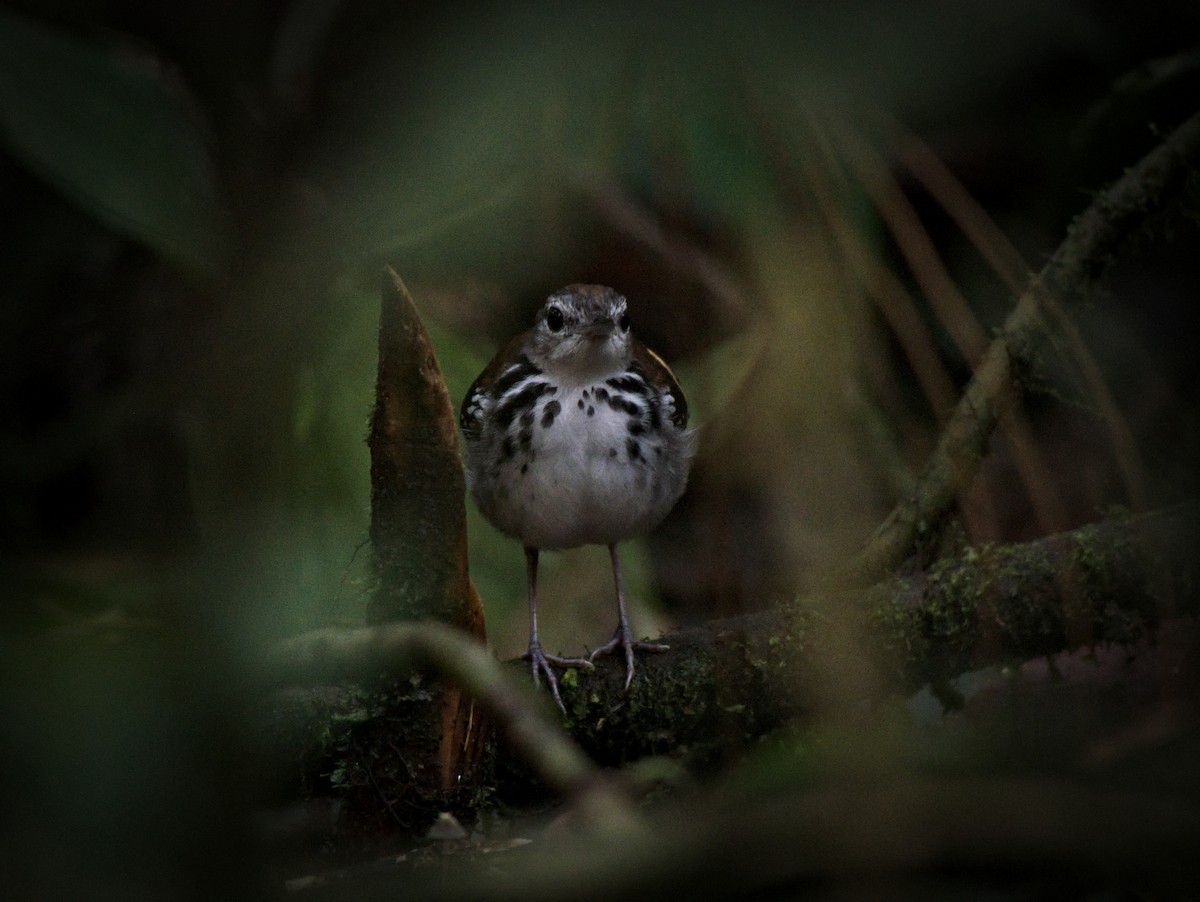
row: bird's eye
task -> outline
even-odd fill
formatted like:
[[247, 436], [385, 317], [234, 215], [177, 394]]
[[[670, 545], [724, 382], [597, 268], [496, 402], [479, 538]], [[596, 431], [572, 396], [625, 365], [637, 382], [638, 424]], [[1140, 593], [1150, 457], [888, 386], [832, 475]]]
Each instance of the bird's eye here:
[[622, 332], [628, 332], [630, 327], [630, 318], [628, 313], [622, 313], [618, 320], [618, 326]]
[[545, 317], [546, 324], [550, 331], [555, 332], [561, 331], [566, 323], [562, 309], [556, 306], [551, 306], [547, 311]]

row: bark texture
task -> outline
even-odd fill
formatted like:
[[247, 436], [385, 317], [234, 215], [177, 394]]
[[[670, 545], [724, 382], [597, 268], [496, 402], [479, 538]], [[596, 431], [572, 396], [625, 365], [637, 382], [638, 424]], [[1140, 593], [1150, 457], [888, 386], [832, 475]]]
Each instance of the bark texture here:
[[[370, 533], [377, 584], [366, 615], [369, 624], [429, 621], [458, 628], [480, 644], [487, 640], [482, 604], [468, 574], [464, 476], [458, 449], [456, 418], [434, 350], [406, 286], [394, 271], [387, 269], [382, 284], [376, 398], [368, 442], [371, 461], [371, 510]], [[473, 799], [482, 777], [479, 767], [489, 725], [459, 684], [445, 683], [435, 687], [399, 686], [391, 690], [393, 713], [385, 730], [391, 734], [393, 747], [404, 752], [385, 756], [366, 772], [373, 792], [380, 793], [379, 778], [404, 786], [414, 809]], [[403, 823], [391, 805], [383, 805], [389, 816]]]
[[[640, 658], [635, 682], [625, 694], [621, 662], [601, 660], [594, 671], [568, 671], [561, 680], [568, 733], [600, 764], [619, 765], [653, 754], [690, 754], [694, 760], [717, 760], [749, 742], [811, 713], [854, 709], [890, 694], [907, 693], [926, 683], [945, 688], [958, 674], [995, 664], [1015, 663], [1089, 645], [1137, 642], [1165, 618], [1200, 613], [1200, 559], [1194, 553], [1200, 533], [1200, 506], [1194, 503], [1146, 515], [1123, 515], [1030, 543], [970, 548], [922, 573], [882, 582], [869, 588], [818, 595], [765, 612], [715, 622], [667, 635], [670, 652]], [[349, 631], [323, 631], [294, 639], [277, 658], [276, 678], [290, 684], [364, 681], [378, 675], [392, 661], [406, 672], [414, 660], [395, 651], [419, 639], [420, 625], [381, 626]], [[533, 700], [525, 662], [506, 662], [508, 684], [495, 716], [529, 718], [529, 708], [540, 704], [542, 719], [556, 714], [544, 693]], [[442, 630], [419, 659], [424, 672], [454, 676], [474, 650], [468, 638]], [[529, 761], [519, 742], [496, 747], [491, 765], [501, 774], [529, 774], [506, 757], [513, 748]], [[379, 713], [390, 689], [359, 688], [359, 707]], [[308, 706], [300, 717], [320, 719], [321, 711]]]

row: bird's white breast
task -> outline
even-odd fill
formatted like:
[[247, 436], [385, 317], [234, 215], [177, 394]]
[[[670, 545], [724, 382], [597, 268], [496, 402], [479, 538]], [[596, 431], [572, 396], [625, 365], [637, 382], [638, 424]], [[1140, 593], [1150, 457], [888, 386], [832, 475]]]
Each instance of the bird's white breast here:
[[507, 451], [494, 453], [494, 471], [478, 475], [471, 488], [481, 509], [497, 527], [532, 547], [558, 549], [588, 544], [611, 544], [643, 533], [658, 523], [676, 501], [686, 482], [686, 467], [667, 466], [663, 457], [677, 458], [680, 448], [690, 458], [690, 440], [651, 407], [657, 400], [624, 394], [600, 384], [581, 386], [560, 386], [554, 393], [538, 397], [531, 410], [514, 419], [504, 434], [492, 436], [493, 450], [508, 442]]

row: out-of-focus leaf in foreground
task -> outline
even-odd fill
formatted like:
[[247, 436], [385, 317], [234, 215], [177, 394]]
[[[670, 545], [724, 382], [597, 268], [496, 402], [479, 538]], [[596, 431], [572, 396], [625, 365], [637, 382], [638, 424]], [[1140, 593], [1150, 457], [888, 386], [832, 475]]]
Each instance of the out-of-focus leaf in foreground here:
[[0, 10], [0, 132], [9, 149], [21, 161], [98, 218], [192, 270], [212, 274], [223, 268], [229, 244], [206, 134], [186, 91], [150, 57], [88, 42]]

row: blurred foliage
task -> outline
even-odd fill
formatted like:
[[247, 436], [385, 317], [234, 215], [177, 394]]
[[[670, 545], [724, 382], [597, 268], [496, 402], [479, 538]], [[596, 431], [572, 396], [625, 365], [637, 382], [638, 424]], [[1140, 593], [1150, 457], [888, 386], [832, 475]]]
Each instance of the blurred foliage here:
[[170, 78], [153, 55], [125, 47], [116, 51], [101, 48], [4, 11], [0, 16], [0, 62], [7, 76], [0, 81], [4, 131], [13, 154], [110, 226], [145, 243], [180, 265], [210, 273], [222, 272], [228, 255], [218, 187], [200, 112], [191, 108], [188, 94]]
[[[706, 432], [691, 492], [646, 550], [626, 557], [633, 594], [667, 601], [634, 617], [640, 629], [766, 605], [854, 546], [912, 481], [942, 415], [854, 259], [861, 249], [928, 334], [926, 359], [954, 390], [970, 371], [877, 200], [895, 187], [984, 330], [1003, 319], [1010, 293], [902, 158], [906, 138], [921, 135], [1034, 265], [1053, 249], [1086, 191], [1102, 185], [1195, 107], [1197, 9], [1180, 4], [1020, 3], [665, 4], [476, 5], [469, 9], [374, 0], [153, 5], [117, 0], [16, 0], [0, 11], [0, 282], [0, 538], [5, 589], [0, 677], [22, 688], [4, 699], [6, 798], [5, 852], [33, 862], [41, 891], [88, 883], [96, 896], [156, 898], [204, 873], [200, 895], [254, 895], [246, 811], [260, 796], [242, 716], [246, 676], [266, 640], [321, 623], [358, 623], [370, 584], [365, 436], [373, 389], [379, 269], [390, 262], [414, 290], [456, 401], [502, 339], [527, 324], [545, 292], [573, 280], [609, 281], [630, 296], [640, 335], [676, 366]], [[1096, 296], [1083, 331], [1145, 453], [1152, 504], [1196, 492], [1194, 415], [1194, 259], [1151, 239], [1142, 263], [1117, 268], [1109, 297]], [[1031, 424], [1074, 523], [1124, 496], [1097, 420], [1053, 397], [1073, 374], [1047, 364], [1045, 392], [1028, 398]], [[602, 559], [589, 549], [546, 560], [547, 634], [565, 647], [603, 638], [611, 617]], [[522, 556], [471, 512], [471, 562], [498, 648], [516, 652], [524, 629]], [[963, 510], [971, 540], [1027, 537], [1040, 529], [1004, 438]], [[804, 740], [761, 767], [768, 788], [782, 772], [827, 774], [806, 749], [892, 748], [880, 739]], [[831, 707], [853, 706], [854, 679], [872, 680], [870, 662], [858, 662]], [[1148, 78], [1120, 80], [1114, 105], [1102, 102], [1112, 81], [1152, 59]]]

